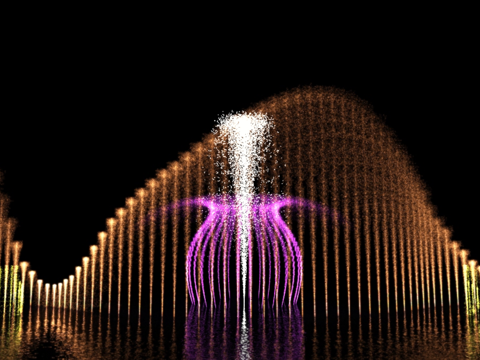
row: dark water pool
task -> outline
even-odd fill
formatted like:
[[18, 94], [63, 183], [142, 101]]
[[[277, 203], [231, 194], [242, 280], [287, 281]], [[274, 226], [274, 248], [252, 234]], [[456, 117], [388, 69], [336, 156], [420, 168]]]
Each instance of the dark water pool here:
[[213, 311], [208, 308], [191, 310], [188, 315], [177, 316], [175, 320], [167, 313], [163, 322], [156, 319], [143, 318], [140, 322], [134, 315], [130, 321], [125, 317], [92, 314], [58, 309], [41, 309], [15, 316], [1, 316], [0, 347], [0, 359], [437, 359], [480, 359], [480, 325], [472, 319], [463, 319], [455, 315], [449, 315], [401, 318], [382, 324], [367, 319], [361, 323], [342, 319], [340, 325], [336, 321], [329, 321], [329, 327], [325, 326], [325, 319], [304, 318], [298, 311], [288, 310], [279, 313], [267, 312], [263, 315], [243, 314], [237, 320], [237, 316], [225, 316], [221, 310]]

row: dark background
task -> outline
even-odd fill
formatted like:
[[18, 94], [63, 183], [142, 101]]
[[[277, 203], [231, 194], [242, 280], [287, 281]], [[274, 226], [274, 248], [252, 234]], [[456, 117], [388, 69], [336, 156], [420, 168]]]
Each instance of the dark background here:
[[322, 18], [295, 26], [285, 17], [269, 24], [250, 14], [251, 23], [230, 23], [226, 20], [190, 22], [194, 15], [169, 26], [162, 26], [166, 13], [156, 20], [143, 21], [148, 11], [123, 16], [89, 15], [40, 18], [33, 24], [21, 15], [7, 33], [3, 55], [8, 64], [2, 70], [2, 114], [0, 142], [0, 169], [4, 171], [2, 191], [11, 197], [10, 215], [20, 221], [14, 238], [25, 242], [20, 259], [28, 261], [45, 281], [55, 283], [68, 276], [88, 253], [88, 246], [97, 242], [97, 232], [105, 230], [105, 221], [139, 188], [160, 169], [212, 129], [215, 119], [223, 112], [238, 111], [279, 92], [303, 85], [324, 85], [347, 89], [371, 103], [407, 148], [432, 194], [432, 202], [454, 231], [454, 236], [479, 259], [477, 205], [479, 200], [477, 147], [478, 58], [474, 27], [464, 17], [469, 9], [445, 9], [444, 13], [398, 16], [394, 22], [388, 16], [347, 25], [347, 20], [325, 28]]

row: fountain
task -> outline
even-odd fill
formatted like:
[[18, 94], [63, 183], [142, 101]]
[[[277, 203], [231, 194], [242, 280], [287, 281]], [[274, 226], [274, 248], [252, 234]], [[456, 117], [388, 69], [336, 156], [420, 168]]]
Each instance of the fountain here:
[[[296, 319], [310, 317], [320, 324], [352, 327], [352, 323], [381, 325], [390, 332], [402, 323], [412, 328], [448, 320], [451, 327], [463, 321], [473, 323], [480, 318], [480, 266], [458, 242], [452, 241], [452, 232], [437, 215], [427, 190], [405, 150], [393, 134], [365, 102], [344, 91], [319, 87], [307, 87], [277, 95], [239, 113], [221, 117], [211, 133], [150, 180], [118, 209], [98, 237], [72, 275], [57, 284], [45, 283], [27, 262], [20, 262], [22, 243], [14, 240], [16, 221], [8, 216], [8, 198], [0, 193], [0, 289], [3, 313], [19, 310], [54, 306], [78, 314], [89, 313], [110, 318], [114, 315], [140, 319], [187, 317], [192, 344], [205, 341], [194, 334], [194, 323], [204, 321], [206, 308], [212, 317], [229, 318], [231, 309], [235, 307], [239, 325], [239, 340], [247, 354], [254, 347], [247, 339], [258, 329], [246, 331], [255, 315], [283, 318], [286, 312]], [[296, 322], [292, 334], [301, 334]], [[327, 331], [324, 338], [336, 337]], [[223, 315], [216, 312], [223, 304]]]

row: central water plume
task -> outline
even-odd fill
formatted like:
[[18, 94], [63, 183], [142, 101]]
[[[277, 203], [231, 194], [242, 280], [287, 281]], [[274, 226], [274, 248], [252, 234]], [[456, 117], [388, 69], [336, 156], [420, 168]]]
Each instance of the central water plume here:
[[253, 196], [255, 192], [255, 180], [259, 174], [258, 165], [262, 159], [261, 150], [269, 147], [269, 130], [273, 126], [271, 120], [267, 116], [253, 113], [249, 114], [241, 113], [220, 118], [218, 126], [218, 130], [214, 130], [214, 134], [218, 131], [219, 135], [216, 139], [217, 144], [227, 142], [228, 146], [227, 154], [222, 154], [223, 156], [227, 155], [230, 168], [228, 172], [233, 178], [233, 185], [235, 195], [236, 211], [238, 215], [238, 232], [240, 243], [243, 301], [245, 306], [246, 283], [247, 273], [247, 262], [251, 245], [251, 221]]

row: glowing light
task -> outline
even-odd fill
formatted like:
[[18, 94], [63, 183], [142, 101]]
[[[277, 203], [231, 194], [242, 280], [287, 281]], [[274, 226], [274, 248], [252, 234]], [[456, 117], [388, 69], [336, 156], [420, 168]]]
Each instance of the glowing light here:
[[116, 219], [111, 218], [107, 220], [108, 234], [108, 243], [109, 265], [108, 269], [109, 273], [109, 277], [108, 298], [108, 312], [110, 315], [111, 305], [111, 298], [113, 274], [113, 263], [115, 247], [114, 241], [115, 237], [115, 231]]
[[105, 252], [105, 248], [107, 233], [105, 232], [99, 232], [98, 235], [99, 249], [100, 255], [100, 259], [99, 263], [100, 267], [99, 272], [99, 308], [100, 314], [102, 311], [102, 304], [103, 286], [104, 268]]
[[[270, 248], [276, 248], [278, 253], [270, 262], [269, 266], [273, 265], [277, 270], [278, 274], [274, 284], [275, 291], [273, 295], [275, 298], [280, 288], [280, 278], [288, 279], [288, 268], [285, 268], [283, 276], [280, 276], [280, 266], [281, 254], [286, 263], [288, 250], [292, 254], [293, 280], [292, 289], [290, 295], [294, 303], [298, 300], [302, 278], [301, 279], [302, 259], [299, 247], [292, 233], [280, 216], [280, 210], [285, 207], [303, 205], [320, 210], [316, 205], [304, 200], [300, 202], [293, 198], [285, 198], [275, 199], [270, 196], [253, 197], [252, 211], [254, 222], [254, 230], [258, 239], [261, 233], [261, 224], [265, 225], [266, 237]], [[195, 268], [198, 260], [203, 273], [205, 253], [200, 254], [200, 250], [206, 248], [201, 244], [208, 244], [211, 238], [218, 247], [222, 241], [223, 246], [227, 246], [233, 242], [237, 207], [234, 197], [224, 198], [207, 197], [194, 200], [198, 204], [208, 208], [209, 212], [205, 221], [195, 235], [188, 252], [188, 264], [187, 268], [188, 280], [188, 288], [192, 302], [200, 297], [199, 292], [205, 297], [205, 288], [202, 277], [200, 281], [200, 290], [197, 285]], [[215, 273], [209, 272], [209, 285], [213, 286], [215, 282]], [[284, 303], [286, 287], [285, 281], [283, 298], [279, 299]], [[219, 272], [217, 278], [220, 279]]]
[[90, 255], [92, 260], [91, 271], [91, 311], [93, 311], [94, 300], [95, 288], [95, 277], [96, 261], [96, 257], [98, 249], [98, 246], [94, 245], [93, 245], [91, 246], [90, 247]]
[[[117, 260], [118, 266], [118, 277], [117, 281], [118, 283], [118, 294], [117, 309], [118, 315], [120, 312], [120, 306], [122, 278], [123, 258], [124, 230], [125, 232], [125, 219], [126, 209], [121, 208], [116, 211], [117, 218], [119, 218], [118, 225], [118, 256]], [[93, 306], [93, 295], [92, 297], [92, 308]], [[93, 277], [92, 280], [93, 282]]]
[[63, 287], [62, 289], [63, 284], [62, 283], [58, 283], [58, 308], [61, 308], [62, 301], [62, 297], [63, 293], [62, 294]]
[[38, 307], [40, 307], [41, 301], [41, 292], [43, 280], [39, 279], [38, 281], [37, 279], [37, 285], [38, 295], [37, 299], [38, 297]]
[[[149, 222], [149, 280], [150, 295], [149, 299], [150, 301], [149, 312], [150, 316], [152, 315], [153, 299], [153, 284], [154, 280], [155, 240], [156, 219], [154, 215], [156, 204], [157, 206], [157, 198], [158, 182], [152, 179], [148, 182], [147, 186], [149, 190], [150, 206], [149, 213], [150, 211]], [[119, 305], [120, 303], [120, 297], [119, 299]]]
[[167, 174], [166, 170], [158, 172], [158, 176], [161, 180], [161, 188], [162, 188], [160, 205], [161, 205], [160, 212], [161, 210], [160, 217], [161, 215], [160, 226], [161, 239], [160, 250], [160, 255], [161, 277], [160, 289], [161, 293], [160, 310], [163, 319], [164, 303], [164, 298], [165, 276], [165, 268], [166, 246], [167, 226], [166, 217], [167, 195]]
[[27, 269], [29, 265], [29, 263], [27, 262], [22, 262], [20, 263], [21, 273], [21, 278], [22, 276], [21, 285], [21, 300], [23, 304], [24, 298], [26, 278]]
[[73, 291], [73, 285], [75, 277], [74, 275], [70, 275], [69, 278], [70, 289], [70, 293], [69, 310], [73, 309], [72, 308]]
[[80, 286], [81, 272], [82, 268], [81, 266], [77, 266], [75, 269], [76, 273], [75, 275], [76, 283], [76, 311], [78, 311], [78, 306], [80, 290]]
[[55, 308], [56, 306], [56, 296], [57, 284], [53, 284], [52, 287], [52, 307]]
[[30, 287], [30, 309], [32, 305], [33, 295], [33, 289], [34, 281], [36, 273], [36, 272], [32, 270], [33, 271], [29, 271]]
[[176, 297], [177, 281], [176, 283], [177, 275], [177, 268], [178, 234], [178, 208], [176, 203], [178, 199], [178, 176], [179, 166], [178, 162], [174, 162], [171, 166], [171, 170], [173, 173], [173, 199], [174, 203], [173, 208], [173, 213], [172, 236], [172, 249], [173, 257], [172, 266], [173, 274], [172, 272], [173, 282], [173, 318], [176, 314]]
[[[138, 309], [139, 317], [141, 314], [142, 292], [143, 268], [144, 244], [145, 231], [145, 224], [142, 220], [139, 226], [138, 249]], [[138, 190], [136, 195], [141, 199], [138, 203], [139, 211], [139, 215], [140, 219], [144, 219], [145, 213], [145, 197], [146, 193], [144, 189]], [[175, 271], [174, 274], [175, 277]]]
[[128, 291], [127, 289], [128, 297], [128, 314], [130, 317], [131, 301], [131, 290], [132, 280], [133, 258], [133, 249], [134, 233], [135, 199], [133, 198], [128, 198], [126, 202], [128, 209], [128, 268]]
[[63, 306], [65, 310], [67, 307], [67, 300], [68, 284], [68, 279], [64, 279], [63, 281], [64, 297], [64, 302]]
[[89, 259], [88, 257], [84, 257], [82, 258], [83, 268], [83, 281], [84, 279], [83, 288], [83, 310], [85, 313], [86, 307], [86, 303], [87, 287], [88, 269]]
[[214, 130], [214, 134], [219, 130], [219, 137], [217, 141], [228, 140], [228, 158], [233, 178], [234, 189], [236, 196], [236, 209], [239, 214], [239, 230], [242, 276], [243, 302], [245, 307], [247, 267], [249, 238], [251, 231], [251, 217], [252, 197], [254, 194], [254, 182], [258, 174], [258, 163], [263, 160], [260, 154], [260, 148], [267, 149], [270, 145], [269, 131], [273, 126], [272, 120], [265, 115], [252, 113], [250, 114], [243, 113], [239, 114], [235, 114], [220, 118], [218, 128]]
[[[150, 316], [155, 313], [154, 288], [159, 288], [158, 308], [163, 319], [164, 310], [175, 313], [178, 300], [184, 300], [187, 311], [189, 298], [201, 310], [201, 305], [211, 305], [211, 312], [223, 300], [225, 316], [235, 290], [230, 295], [230, 287], [237, 286], [237, 314], [244, 316], [239, 323], [240, 339], [245, 339], [245, 308], [252, 304], [253, 277], [258, 275], [258, 298], [264, 313], [267, 304], [274, 306], [277, 314], [286, 299], [289, 307], [299, 304], [304, 312], [303, 275], [303, 250], [310, 256], [312, 271], [305, 284], [313, 288], [305, 293], [313, 298], [312, 310], [315, 317], [320, 303], [328, 318], [329, 304], [336, 306], [337, 319], [348, 305], [349, 321], [357, 309], [361, 320], [366, 304], [370, 318], [377, 304], [379, 314], [395, 305], [395, 320], [408, 313], [418, 325], [423, 306], [423, 320], [436, 322], [437, 301], [443, 306], [448, 293], [448, 305], [471, 316], [480, 313], [480, 267], [457, 242], [451, 242], [451, 233], [438, 218], [423, 186], [404, 155], [386, 129], [362, 108], [335, 94], [317, 96], [314, 107], [298, 93], [293, 97], [277, 98], [256, 108], [276, 115], [274, 132], [273, 121], [267, 115], [242, 113], [222, 117], [212, 133], [151, 180], [131, 198], [127, 198], [125, 208], [117, 209], [115, 219], [107, 219], [107, 230], [98, 234], [98, 245], [90, 246], [90, 257], [83, 258], [83, 268], [60, 283], [50, 286], [37, 279], [38, 305], [58, 307], [67, 307], [67, 292], [70, 287], [69, 309], [78, 304], [83, 293], [83, 311], [87, 311], [88, 291], [90, 291], [91, 313], [97, 300], [100, 313], [108, 290], [108, 313], [118, 288], [117, 313], [122, 309], [122, 278], [128, 274], [128, 315], [138, 301], [138, 314], [148, 300]], [[4, 303], [11, 307], [24, 302], [26, 281], [30, 280], [30, 307], [34, 302], [36, 272], [28, 271], [28, 263], [20, 261], [21, 242], [13, 241], [16, 222], [6, 217], [4, 200], [0, 195], [0, 254]], [[186, 299], [179, 290], [177, 264], [183, 247], [185, 253]], [[144, 275], [149, 274], [148, 288], [143, 286]], [[320, 277], [324, 277], [324, 286], [316, 286]], [[279, 150], [282, 165], [274, 158]], [[232, 250], [237, 257], [231, 265]], [[154, 277], [157, 264], [160, 275]], [[229, 272], [236, 264], [236, 274]], [[244, 310], [240, 313], [241, 295]], [[459, 296], [462, 285], [465, 296]]]
[[47, 283], [45, 285], [45, 307], [48, 308], [49, 302], [49, 297], [50, 285], [51, 284]]

